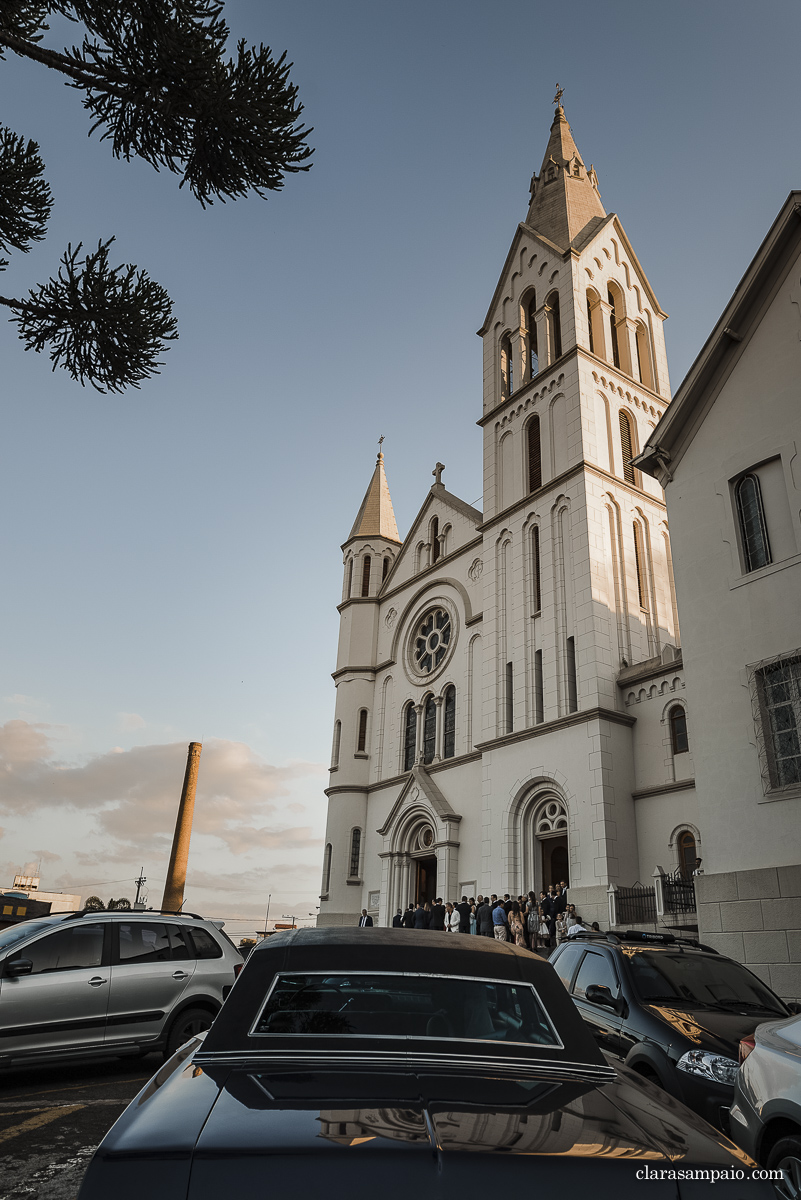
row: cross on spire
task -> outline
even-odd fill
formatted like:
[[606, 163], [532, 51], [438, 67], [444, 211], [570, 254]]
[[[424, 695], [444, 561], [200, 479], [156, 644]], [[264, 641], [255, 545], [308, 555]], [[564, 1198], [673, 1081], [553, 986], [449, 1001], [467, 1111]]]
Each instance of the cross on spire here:
[[435, 468], [432, 472], [432, 474], [435, 478], [436, 485], [442, 485], [441, 475], [445, 468], [445, 465], [437, 461]]
[[553, 102], [555, 105], [560, 106], [562, 105], [562, 99], [564, 91], [557, 82], [555, 96]]
[[379, 447], [378, 456], [379, 460], [382, 456], [382, 444], [385, 439], [385, 435], [381, 435], [378, 440], [378, 449]]

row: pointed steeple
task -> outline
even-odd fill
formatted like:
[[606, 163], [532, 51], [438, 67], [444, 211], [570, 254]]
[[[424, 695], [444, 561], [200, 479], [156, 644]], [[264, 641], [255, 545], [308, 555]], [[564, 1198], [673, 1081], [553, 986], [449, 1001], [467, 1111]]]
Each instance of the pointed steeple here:
[[388, 540], [400, 543], [395, 517], [384, 467], [384, 454], [379, 452], [372, 478], [365, 495], [349, 537], [379, 536]]
[[[558, 103], [550, 132], [550, 136], [539, 176], [533, 175], [531, 185], [531, 202], [525, 223], [563, 250], [568, 248], [591, 223], [596, 223], [607, 216], [601, 201], [596, 174], [592, 166], [587, 170], [576, 146], [561, 103]], [[561, 93], [557, 91], [557, 99], [561, 99]]]

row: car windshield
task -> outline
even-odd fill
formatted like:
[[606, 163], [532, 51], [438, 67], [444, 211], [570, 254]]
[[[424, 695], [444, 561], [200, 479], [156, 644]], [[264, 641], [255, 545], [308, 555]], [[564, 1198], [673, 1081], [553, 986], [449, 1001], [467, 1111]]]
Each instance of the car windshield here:
[[51, 928], [55, 925], [60, 923], [59, 919], [54, 920], [51, 916], [40, 920], [32, 920], [24, 921], [0, 931], [0, 952], [17, 943], [36, 934]]
[[257, 1035], [341, 1035], [498, 1041], [560, 1047], [560, 1041], [531, 984], [432, 975], [370, 974], [290, 974], [278, 975], [252, 1032]]
[[724, 1009], [742, 1007], [786, 1015], [786, 1011], [777, 997], [765, 988], [758, 979], [738, 963], [720, 956], [648, 949], [644, 951], [626, 950], [637, 993], [644, 1002], [684, 1002]]

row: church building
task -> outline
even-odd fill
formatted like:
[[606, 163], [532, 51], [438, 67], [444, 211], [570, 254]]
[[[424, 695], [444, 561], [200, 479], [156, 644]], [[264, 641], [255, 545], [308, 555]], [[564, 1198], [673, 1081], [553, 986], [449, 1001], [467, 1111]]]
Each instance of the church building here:
[[481, 330], [484, 350], [483, 414], [476, 413], [484, 440], [483, 512], [448, 491], [437, 462], [432, 485], [403, 541], [396, 526], [382, 453], [345, 544], [334, 729], [319, 924], [352, 924], [364, 907], [381, 926], [414, 900], [538, 890], [565, 879], [582, 917], [609, 925], [610, 897], [653, 882], [654, 872], [686, 878], [703, 846], [694, 791], [691, 714], [687, 711], [665, 500], [660, 484], [632, 464], [671, 401], [661, 307], [617, 215], [604, 210], [595, 169], [585, 164], [559, 102], [540, 171], [532, 178], [529, 210], [515, 231]]

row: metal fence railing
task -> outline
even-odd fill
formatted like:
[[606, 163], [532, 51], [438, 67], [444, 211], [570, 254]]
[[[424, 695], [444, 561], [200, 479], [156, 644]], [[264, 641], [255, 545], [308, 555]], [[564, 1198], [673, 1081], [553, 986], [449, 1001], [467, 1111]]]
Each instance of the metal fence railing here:
[[677, 915], [696, 912], [696, 903], [694, 883], [693, 878], [687, 878], [678, 871], [672, 875], [663, 877], [664, 912]]
[[654, 885], [649, 887], [617, 887], [615, 894], [617, 924], [624, 925], [650, 923], [655, 923], [657, 919], [656, 898]]

